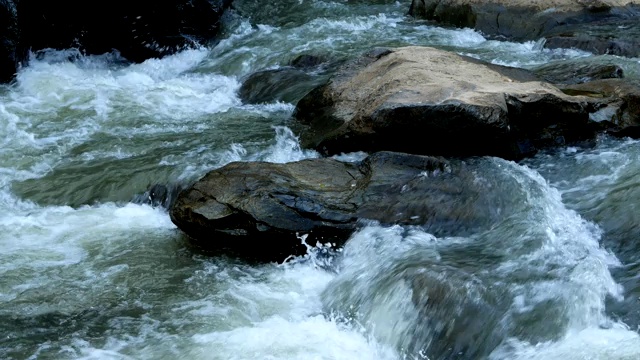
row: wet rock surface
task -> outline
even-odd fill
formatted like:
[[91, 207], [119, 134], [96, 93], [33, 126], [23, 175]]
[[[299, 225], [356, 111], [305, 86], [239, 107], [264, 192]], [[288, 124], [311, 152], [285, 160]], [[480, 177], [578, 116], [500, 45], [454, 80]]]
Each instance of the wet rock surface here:
[[382, 223], [420, 226], [438, 236], [470, 234], [502, 219], [506, 214], [499, 209], [514, 206], [498, 192], [486, 190], [498, 186], [495, 179], [479, 178], [476, 172], [482, 166], [475, 160], [450, 162], [439, 158], [388, 152], [379, 152], [358, 163], [346, 163], [331, 159], [314, 159], [285, 164], [265, 163], [261, 162], [233, 163], [211, 172], [179, 195], [170, 213], [172, 221], [201, 247], [258, 260], [282, 260], [289, 255], [304, 254], [307, 248], [301, 242], [301, 237], [305, 237], [307, 245], [330, 242], [342, 245], [363, 220], [374, 220]]
[[313, 90], [299, 102], [294, 115], [306, 128], [301, 135], [302, 144], [327, 154], [355, 151], [374, 151], [387, 150], [429, 155], [458, 156], [492, 155], [510, 159], [518, 159], [532, 154], [544, 147], [562, 145], [589, 138], [595, 135], [589, 125], [589, 113], [594, 110], [584, 98], [567, 95], [551, 84], [541, 81], [533, 74], [525, 70], [495, 65], [441, 50], [425, 47], [408, 47], [391, 50], [377, 49], [341, 67], [328, 83]]
[[537, 40], [544, 37], [547, 41], [546, 46], [550, 48], [565, 47], [572, 47], [600, 54], [612, 54], [626, 56], [638, 56], [638, 21], [640, 17], [640, 2], [633, 0], [618, 1], [606, 0], [551, 0], [531, 2], [520, 0], [515, 1], [495, 0], [490, 1], [470, 0], [413, 0], [409, 12], [414, 17], [433, 20], [439, 23], [460, 27], [469, 27], [478, 30], [491, 37], [518, 41]]

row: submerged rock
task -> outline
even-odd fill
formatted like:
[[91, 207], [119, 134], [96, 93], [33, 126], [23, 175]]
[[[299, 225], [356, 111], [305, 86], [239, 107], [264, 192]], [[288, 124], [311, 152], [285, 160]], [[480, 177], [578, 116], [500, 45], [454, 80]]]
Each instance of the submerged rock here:
[[640, 18], [640, 1], [636, 0], [615, 1], [611, 0], [546, 0], [542, 1], [510, 0], [494, 0], [490, 1], [472, 0], [413, 0], [409, 12], [413, 16], [459, 27], [471, 27], [492, 37], [503, 38], [518, 41], [535, 40], [546, 38], [548, 47], [573, 47], [602, 54], [607, 53], [628, 56], [638, 56], [638, 22]]
[[230, 253], [251, 259], [268, 260], [281, 260], [291, 254], [304, 254], [307, 249], [300, 239], [305, 238], [308, 246], [330, 242], [341, 245], [358, 226], [360, 220], [367, 219], [386, 224], [417, 225], [438, 236], [470, 234], [497, 221], [506, 215], [500, 210], [508, 200], [500, 196], [500, 192], [487, 190], [500, 187], [491, 179], [479, 179], [476, 172], [479, 168], [475, 162], [452, 162], [437, 158], [380, 151], [359, 163], [346, 163], [331, 159], [314, 159], [285, 164], [256, 162], [233, 163], [211, 172], [179, 195], [170, 213], [172, 221], [202, 247]]
[[476, 359], [486, 358], [505, 338], [505, 329], [499, 325], [511, 304], [506, 292], [499, 294], [500, 289], [489, 286], [473, 275], [454, 267], [437, 264], [429, 264], [429, 267], [410, 271], [405, 275], [411, 288], [412, 301], [423, 320], [416, 329], [415, 347], [421, 347], [422, 352], [441, 360]]
[[321, 56], [310, 54], [302, 54], [291, 60], [290, 65], [295, 68], [304, 69], [308, 69], [319, 66], [323, 64], [327, 63], [327, 59]]
[[493, 155], [511, 159], [519, 159], [547, 146], [562, 145], [592, 137], [593, 132], [589, 125], [590, 104], [582, 98], [569, 96], [525, 70], [495, 65], [441, 50], [425, 47], [407, 47], [391, 50], [376, 50], [343, 66], [328, 83], [313, 90], [298, 103], [294, 116], [308, 128], [301, 135], [302, 145], [329, 154], [353, 151], [372, 151], [387, 150], [429, 155], [460, 156]]

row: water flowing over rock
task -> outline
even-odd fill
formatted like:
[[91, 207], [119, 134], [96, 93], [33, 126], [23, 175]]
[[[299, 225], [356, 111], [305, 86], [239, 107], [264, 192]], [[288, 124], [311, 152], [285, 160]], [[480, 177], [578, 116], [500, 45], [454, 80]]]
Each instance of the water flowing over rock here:
[[[116, 50], [129, 61], [140, 62], [150, 58], [161, 57], [211, 39], [217, 34], [220, 18], [227, 7], [231, 5], [231, 0], [199, 0], [189, 1], [179, 0], [158, 2], [146, 0], [128, 1], [90, 2], [74, 0], [57, 1], [27, 0], [14, 1], [4, 0], [0, 3], [0, 32], [0, 39], [3, 47], [0, 51], [1, 61], [2, 80], [10, 79], [7, 75], [15, 73], [15, 64], [24, 61], [29, 50], [35, 51], [48, 48], [61, 49], [76, 47], [86, 54], [100, 54]], [[8, 16], [9, 21], [4, 20]]]
[[409, 12], [413, 16], [459, 27], [468, 27], [473, 28], [493, 37], [510, 39], [517, 41], [536, 40], [544, 37], [547, 41], [546, 46], [551, 48], [564, 47], [573, 47], [601, 54], [605, 53], [626, 56], [638, 56], [640, 50], [638, 36], [640, 29], [638, 22], [640, 18], [640, 1], [634, 0], [615, 1], [611, 0], [577, 0], [519, 1], [494, 0], [490, 1], [468, 0], [413, 0]]
[[294, 116], [307, 127], [301, 134], [302, 145], [330, 154], [360, 150], [369, 151], [387, 150], [429, 155], [458, 156], [493, 155], [511, 159], [518, 159], [532, 154], [543, 147], [567, 144], [592, 137], [593, 133], [588, 123], [591, 108], [584, 98], [568, 96], [552, 85], [541, 81], [528, 71], [490, 64], [453, 53], [426, 47], [408, 47], [391, 50], [375, 50], [342, 67], [328, 83], [313, 90], [298, 103]]
[[307, 251], [299, 238], [305, 234], [307, 244], [313, 246], [318, 242], [342, 244], [357, 227], [360, 219], [370, 219], [385, 224], [420, 225], [435, 235], [469, 234], [481, 227], [494, 223], [504, 216], [499, 210], [506, 200], [494, 191], [486, 191], [494, 185], [490, 180], [479, 181], [474, 172], [478, 168], [474, 162], [452, 162], [437, 158], [380, 151], [359, 163], [346, 163], [331, 159], [314, 159], [285, 164], [257, 162], [233, 163], [211, 172], [179, 195], [170, 213], [173, 222], [203, 247], [225, 251], [247, 258], [281, 260], [292, 254], [303, 254]]
[[[335, 66], [326, 62], [322, 57], [306, 54], [292, 59], [289, 66], [273, 69], [258, 71], [247, 76], [243, 81], [243, 83], [238, 92], [240, 99], [245, 103], [254, 104], [275, 102], [278, 101], [292, 103], [296, 103], [305, 94], [310, 90], [326, 81], [325, 73], [328, 67]], [[316, 76], [310, 74], [314, 72]]]
[[616, 64], [596, 61], [604, 56], [590, 58], [583, 58], [553, 62], [535, 67], [531, 70], [538, 76], [545, 80], [554, 84], [578, 84], [602, 79], [617, 78], [624, 78], [624, 69]]

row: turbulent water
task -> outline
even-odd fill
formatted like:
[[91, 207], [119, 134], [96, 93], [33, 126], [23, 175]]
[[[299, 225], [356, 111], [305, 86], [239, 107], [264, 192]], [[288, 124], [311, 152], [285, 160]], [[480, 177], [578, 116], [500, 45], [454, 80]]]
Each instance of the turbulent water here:
[[[640, 358], [640, 277], [639, 229], [640, 177], [640, 142], [602, 138], [590, 148], [567, 148], [544, 153], [521, 164], [490, 158], [482, 159], [477, 181], [490, 178], [516, 210], [503, 221], [471, 236], [438, 238], [417, 228], [365, 226], [329, 258], [317, 249], [284, 264], [257, 265], [199, 253], [172, 224], [166, 210], [139, 201], [150, 184], [184, 185], [231, 161], [260, 160], [284, 162], [319, 156], [316, 152], [301, 150], [289, 123], [294, 103], [243, 104], [236, 94], [244, 78], [255, 71], [285, 66], [299, 54], [316, 54], [335, 60], [347, 59], [375, 46], [430, 45], [497, 63], [527, 68], [557, 60], [592, 56], [576, 50], [544, 50], [539, 44], [490, 41], [472, 30], [446, 29], [405, 17], [409, 4], [391, 1], [289, 0], [263, 2], [238, 0], [226, 19], [222, 39], [205, 47], [131, 66], [116, 55], [82, 56], [72, 49], [34, 54], [29, 65], [20, 70], [15, 83], [0, 87], [0, 358], [11, 359], [636, 359]], [[640, 60], [598, 56], [593, 61], [619, 64], [632, 79], [640, 74]], [[340, 158], [354, 161], [364, 154], [346, 154]], [[318, 71], [312, 77], [328, 75]]]

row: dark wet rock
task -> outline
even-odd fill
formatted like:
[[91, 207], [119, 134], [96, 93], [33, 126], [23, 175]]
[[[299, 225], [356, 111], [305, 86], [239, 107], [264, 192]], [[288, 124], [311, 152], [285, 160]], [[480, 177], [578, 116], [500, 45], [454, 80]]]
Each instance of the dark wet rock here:
[[618, 136], [627, 136], [636, 138], [640, 138], [640, 84], [631, 82], [624, 79], [604, 79], [581, 84], [563, 86], [561, 88], [566, 94], [585, 96], [599, 108], [599, 111], [590, 115], [592, 120], [601, 123], [601, 126], [611, 134]]
[[606, 54], [630, 57], [636, 57], [640, 56], [640, 12], [632, 19], [621, 19], [617, 17], [613, 17], [585, 24], [568, 24], [557, 28], [545, 35], [545, 48], [573, 48], [588, 51], [597, 54]]
[[129, 1], [114, 1], [103, 3], [90, 3], [83, 1], [52, 2], [41, 0], [21, 0], [19, 12], [24, 41], [33, 49], [79, 47], [89, 54], [100, 54], [116, 49], [128, 60], [136, 62], [173, 53], [197, 42], [207, 41], [216, 35], [218, 28], [218, 22], [225, 8], [230, 5], [231, 0], [201, 0], [189, 1], [179, 0], [160, 2], [147, 0]]
[[[28, 6], [20, 7], [20, 19], [26, 18], [28, 23], [21, 25], [27, 42], [34, 50], [48, 47], [59, 48], [66, 48], [76, 45], [89, 54], [99, 54], [116, 49], [128, 60], [138, 62], [151, 58], [163, 56], [192, 45], [196, 42], [207, 41], [216, 35], [218, 28], [218, 22], [225, 8], [230, 5], [231, 0], [201, 0], [189, 1], [179, 0], [160, 2], [147, 0], [106, 2], [102, 6], [81, 1], [71, 1], [66, 3], [70, 8], [42, 0], [27, 0]], [[27, 16], [22, 15], [23, 10], [27, 12]]]
[[48, 48], [61, 49], [78, 48], [85, 54], [102, 54], [116, 50], [129, 61], [140, 62], [150, 58], [161, 57], [212, 39], [217, 33], [220, 19], [224, 11], [230, 4], [232, 0], [195, 0], [191, 1], [179, 0], [158, 2], [149, 0], [96, 2], [74, 0], [56, 1], [34, 0], [17, 0], [15, 12], [7, 11], [15, 3], [11, 0], [1, 0], [0, 9], [2, 51], [1, 56], [3, 77], [6, 81], [8, 72], [15, 71], [15, 62], [24, 62], [29, 50], [36, 51]]
[[601, 54], [607, 53], [628, 56], [638, 56], [637, 23], [640, 18], [640, 1], [634, 0], [617, 1], [609, 0], [551, 0], [534, 2], [523, 0], [413, 0], [409, 12], [416, 17], [436, 21], [440, 23], [460, 27], [468, 27], [476, 29], [491, 37], [504, 38], [517, 41], [535, 40], [546, 37], [548, 47], [573, 47]]
[[543, 79], [554, 84], [561, 84], [570, 85], [588, 82], [595, 80], [614, 78], [624, 78], [624, 71], [619, 65], [610, 63], [605, 63], [598, 61], [600, 57], [589, 58], [584, 58], [554, 62], [542, 65], [532, 69], [532, 72]]
[[388, 152], [372, 154], [360, 163], [346, 163], [331, 159], [314, 159], [285, 164], [256, 162], [246, 163], [233, 163], [211, 172], [179, 195], [170, 213], [172, 221], [201, 247], [259, 260], [281, 260], [292, 254], [304, 254], [306, 250], [299, 237], [306, 236], [307, 245], [330, 242], [341, 245], [365, 218], [384, 224], [419, 225], [437, 236], [468, 235], [487, 227], [505, 216], [500, 208], [511, 208], [506, 197], [500, 197], [500, 192], [487, 191], [492, 188], [507, 189], [495, 183], [496, 179], [479, 179], [477, 173], [479, 165], [474, 162], [452, 162], [437, 158]]
[[425, 47], [408, 47], [391, 50], [378, 49], [342, 66], [329, 82], [315, 89], [298, 102], [294, 116], [306, 127], [301, 134], [301, 144], [327, 154], [355, 151], [375, 151], [386, 150], [428, 155], [459, 156], [492, 155], [512, 159], [518, 159], [532, 154], [541, 148], [567, 144], [592, 137], [594, 132], [589, 125], [589, 114], [593, 109], [590, 103], [579, 97], [568, 96], [549, 83], [539, 81], [536, 76], [525, 70], [495, 65], [441, 50]]
[[13, 77], [19, 63], [20, 56], [16, 52], [18, 48], [19, 31], [18, 30], [17, 15], [14, 0], [0, 0], [0, 83], [10, 81]]

